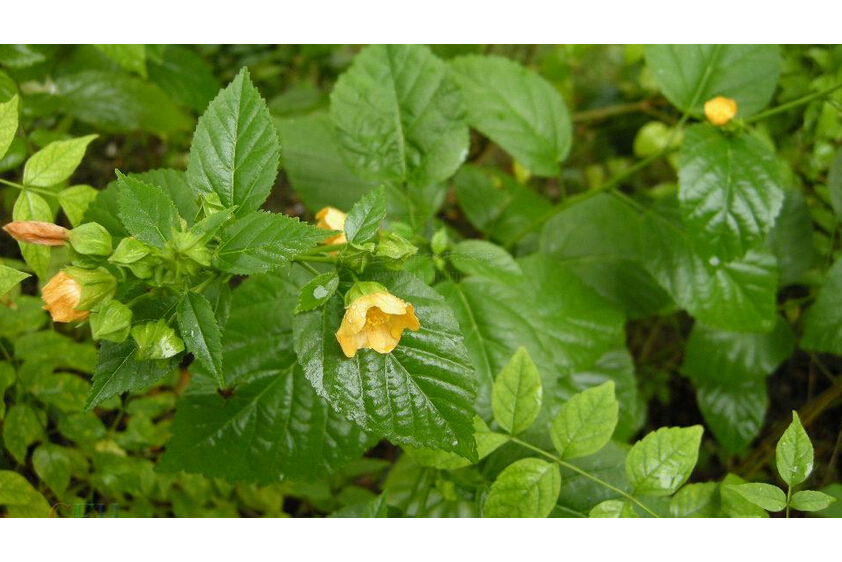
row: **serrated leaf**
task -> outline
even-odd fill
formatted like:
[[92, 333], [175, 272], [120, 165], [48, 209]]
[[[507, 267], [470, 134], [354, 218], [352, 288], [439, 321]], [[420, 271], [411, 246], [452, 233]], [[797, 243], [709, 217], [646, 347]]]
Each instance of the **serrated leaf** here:
[[614, 382], [610, 381], [572, 396], [561, 408], [551, 427], [550, 435], [556, 449], [563, 459], [571, 459], [590, 455], [600, 450], [610, 439], [617, 425], [619, 410], [619, 405], [614, 394]]
[[534, 363], [525, 347], [520, 347], [502, 370], [497, 376], [492, 390], [491, 403], [495, 420], [506, 431], [513, 435], [517, 435], [530, 427], [537, 417], [541, 408], [542, 392], [541, 377]]
[[749, 483], [739, 485], [731, 486], [731, 489], [735, 491], [748, 501], [768, 511], [776, 512], [785, 509], [787, 505], [787, 499], [785, 493], [779, 488], [773, 485], [762, 483]]
[[418, 45], [373, 45], [363, 49], [355, 58], [351, 67], [338, 80], [331, 95], [330, 115], [336, 127], [345, 156], [352, 168], [373, 179], [386, 182], [408, 182], [413, 185], [424, 186], [439, 182], [452, 175], [467, 156], [468, 146], [468, 130], [463, 121], [464, 107], [460, 93], [448, 74], [445, 64], [433, 55], [427, 47]]
[[735, 100], [738, 106], [738, 116], [743, 118], [752, 115], [765, 107], [772, 98], [781, 70], [781, 59], [778, 45], [650, 45], [645, 48], [646, 61], [665, 96], [681, 110], [700, 116], [704, 102], [718, 95], [726, 96]]
[[790, 502], [791, 507], [800, 511], [807, 512], [811, 512], [820, 511], [827, 508], [837, 500], [834, 497], [818, 491], [805, 490], [794, 493]]
[[146, 46], [141, 44], [99, 44], [95, 46], [109, 58], [130, 72], [134, 72], [145, 78], [147, 76], [146, 55]]
[[117, 196], [119, 204], [119, 217], [127, 231], [140, 240], [157, 247], [162, 248], [171, 237], [173, 230], [180, 231], [180, 223], [178, 210], [170, 197], [159, 187], [144, 182], [136, 178], [118, 173], [117, 188]]
[[688, 518], [709, 518], [718, 516], [720, 507], [719, 488], [721, 484], [714, 482], [688, 484], [682, 487], [670, 500], [670, 513], [671, 517]]
[[188, 352], [192, 353], [197, 361], [213, 376], [220, 388], [225, 388], [225, 382], [222, 363], [222, 335], [213, 310], [209, 301], [199, 293], [188, 291], [180, 301], [177, 313], [180, 333]]
[[794, 410], [792, 414], [793, 420], [776, 445], [776, 466], [781, 477], [790, 487], [803, 483], [812, 471], [814, 458], [813, 446], [801, 423], [797, 413]]
[[18, 127], [19, 95], [14, 95], [10, 100], [0, 103], [0, 160], [5, 156], [15, 137]]
[[453, 451], [469, 459], [476, 459], [476, 445], [473, 438], [473, 407], [476, 384], [457, 322], [442, 298], [411, 274], [382, 272], [368, 275], [367, 280], [380, 282], [393, 294], [413, 305], [421, 327], [418, 332], [404, 331], [397, 349], [386, 355], [367, 349], [361, 350], [351, 359], [345, 358], [335, 337], [344, 309], [341, 299], [336, 295], [322, 309], [297, 315], [293, 323], [296, 351], [307, 376], [319, 395], [323, 397], [337, 410], [369, 431], [386, 437], [395, 443]]
[[94, 134], [72, 139], [52, 142], [29, 158], [24, 168], [23, 179], [24, 185], [35, 187], [49, 187], [60, 183], [68, 179], [80, 164], [85, 153], [87, 147], [98, 135]]
[[243, 216], [222, 230], [219, 243], [214, 256], [214, 265], [224, 271], [237, 274], [253, 274], [266, 272], [280, 267], [286, 264], [296, 256], [312, 248], [320, 241], [328, 236], [329, 232], [301, 222], [297, 219], [284, 215], [260, 211], [256, 211]]
[[323, 305], [334, 295], [339, 285], [339, 278], [337, 272], [333, 271], [315, 277], [302, 287], [296, 308], [295, 313], [310, 311]]
[[719, 128], [709, 125], [698, 125], [687, 128], [681, 147], [679, 178], [679, 197], [684, 222], [693, 241], [709, 256], [716, 256], [721, 262], [741, 257], [764, 238], [774, 224], [783, 204], [784, 194], [776, 157], [763, 142], [747, 133], [726, 135]]
[[135, 358], [138, 351], [137, 345], [131, 338], [121, 343], [102, 342], [98, 354], [98, 361], [93, 377], [91, 392], [87, 399], [85, 406], [86, 411], [98, 405], [109, 398], [127, 391], [135, 391], [145, 389], [171, 372], [176, 367], [172, 360], [140, 361]]
[[552, 85], [539, 75], [514, 61], [500, 57], [466, 56], [451, 60], [450, 66], [466, 100], [468, 123], [498, 144], [535, 175], [552, 176], [559, 173], [559, 164], [567, 155], [570, 149], [572, 137], [572, 128], [568, 111], [560, 94]]
[[13, 268], [0, 264], [0, 297], [5, 296], [7, 292], [20, 283], [24, 279], [28, 278], [30, 275]]
[[89, 185], [76, 185], [59, 191], [57, 195], [59, 203], [62, 209], [73, 227], [78, 226], [84, 222], [84, 216], [88, 207], [97, 197], [98, 191]]
[[382, 221], [386, 215], [386, 201], [385, 190], [382, 186], [368, 193], [355, 203], [347, 215], [344, 226], [345, 235], [348, 243], [363, 244], [371, 240], [376, 235]]
[[36, 490], [23, 476], [15, 472], [6, 470], [0, 470], [0, 505], [6, 506], [6, 510], [9, 517], [50, 517], [51, 507], [43, 495]]
[[189, 226], [194, 224], [194, 220], [197, 216], [199, 211], [198, 197], [189, 187], [186, 172], [173, 169], [161, 168], [139, 173], [128, 174], [130, 177], [162, 189], [172, 200], [178, 210], [179, 215], [186, 221]]
[[842, 355], [842, 260], [837, 260], [827, 272], [824, 283], [814, 302], [805, 314], [803, 334], [800, 343], [801, 347], [810, 351], [832, 353], [836, 355]]
[[637, 518], [639, 517], [630, 503], [622, 500], [607, 500], [598, 504], [592, 508], [588, 515], [591, 518]]
[[504, 283], [514, 283], [522, 279], [523, 274], [520, 268], [508, 252], [495, 244], [482, 240], [464, 240], [453, 246], [452, 251], [448, 254], [448, 258], [455, 268], [468, 275], [474, 275], [500, 281]]
[[491, 486], [487, 495], [483, 511], [485, 517], [507, 517], [540, 518], [547, 517], [555, 505], [561, 486], [561, 478], [558, 466], [535, 458], [527, 458], [516, 461], [503, 470]]
[[[12, 215], [14, 221], [34, 221], [53, 222], [53, 214], [48, 203], [39, 195], [31, 191], [25, 189], [20, 192], [14, 205]], [[45, 278], [51, 255], [50, 248], [51, 247], [19, 242], [20, 251], [25, 261], [41, 280]]]
[[197, 195], [216, 193], [225, 207], [238, 206], [237, 212], [238, 216], [257, 210], [267, 198], [277, 175], [280, 150], [278, 137], [265, 102], [251, 82], [248, 71], [245, 67], [230, 84], [217, 95], [199, 120], [191, 147], [187, 175], [190, 186]]
[[631, 448], [626, 459], [626, 473], [635, 494], [653, 496], [668, 496], [676, 492], [687, 480], [696, 464], [703, 430], [701, 426], [696, 425], [687, 428], [665, 427], [648, 434]]
[[26, 464], [27, 450], [30, 445], [42, 440], [45, 436], [43, 425], [37, 411], [31, 406], [24, 404], [15, 404], [9, 408], [3, 421], [3, 429], [2, 434], [5, 447], [16, 461], [20, 464]]

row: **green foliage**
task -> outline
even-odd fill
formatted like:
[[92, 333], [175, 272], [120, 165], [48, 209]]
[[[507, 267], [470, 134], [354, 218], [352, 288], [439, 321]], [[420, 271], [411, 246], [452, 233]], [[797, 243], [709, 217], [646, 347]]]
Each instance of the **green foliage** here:
[[552, 425], [551, 436], [555, 447], [563, 459], [570, 459], [590, 455], [602, 449], [610, 439], [617, 425], [619, 405], [614, 395], [615, 386], [612, 380], [575, 395], [562, 406]]
[[498, 375], [492, 388], [491, 403], [495, 421], [505, 430], [514, 435], [518, 434], [529, 428], [538, 416], [541, 407], [542, 395], [541, 377], [526, 348], [521, 347]]
[[670, 495], [676, 492], [689, 477], [696, 464], [703, 429], [700, 425], [687, 428], [662, 428], [648, 435], [634, 445], [629, 452], [626, 461], [626, 473], [635, 494], [657, 496]]
[[552, 510], [561, 485], [561, 477], [557, 465], [530, 458], [516, 461], [505, 469], [492, 484], [485, 502], [483, 512], [486, 517], [547, 517]]

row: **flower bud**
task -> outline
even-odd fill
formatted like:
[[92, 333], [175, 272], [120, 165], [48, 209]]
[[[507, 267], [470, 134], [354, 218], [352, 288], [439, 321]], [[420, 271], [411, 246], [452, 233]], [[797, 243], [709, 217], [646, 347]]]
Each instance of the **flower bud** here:
[[381, 236], [375, 255], [383, 260], [383, 264], [388, 268], [393, 269], [400, 269], [409, 257], [417, 253], [417, 248], [406, 239], [394, 233], [386, 233]]
[[142, 360], [165, 359], [176, 355], [184, 350], [183, 340], [176, 335], [173, 329], [168, 326], [164, 319], [139, 325], [131, 329], [131, 334], [138, 346], [137, 359]]
[[77, 282], [81, 288], [81, 292], [78, 304], [75, 307], [79, 310], [88, 311], [101, 302], [108, 300], [114, 295], [116, 288], [116, 280], [113, 275], [104, 268], [100, 267], [93, 269], [88, 269], [77, 267], [68, 267], [63, 271]]
[[83, 255], [102, 256], [107, 256], [111, 254], [112, 250], [112, 241], [111, 236], [107, 230], [97, 223], [92, 222], [81, 225], [73, 229], [69, 234], [69, 240], [72, 247], [76, 252]]
[[126, 267], [137, 277], [141, 279], [147, 279], [152, 276], [152, 271], [157, 259], [151, 256], [155, 248], [133, 237], [128, 237], [121, 240], [114, 252], [108, 259], [109, 262], [119, 266]]
[[717, 96], [707, 101], [704, 105], [704, 111], [707, 118], [712, 124], [719, 126], [723, 126], [732, 120], [737, 113], [737, 104], [735, 100], [722, 96]]
[[81, 285], [65, 272], [60, 270], [42, 289], [42, 298], [45, 304], [42, 308], [48, 310], [54, 322], [68, 322], [87, 319], [89, 312], [76, 310], [79, 304], [82, 290]]
[[340, 231], [340, 233], [324, 240], [323, 245], [348, 243], [344, 233], [344, 226], [346, 218], [346, 214], [333, 207], [325, 207], [316, 214], [317, 223], [316, 226], [323, 229]]
[[3, 228], [7, 233], [20, 242], [24, 242], [41, 245], [52, 246], [62, 246], [69, 238], [69, 231], [63, 227], [52, 223], [37, 221], [17, 221], [6, 224]]
[[117, 343], [123, 342], [128, 336], [131, 328], [132, 311], [125, 305], [115, 300], [110, 300], [90, 313], [90, 322], [92, 334], [94, 340], [105, 340]]

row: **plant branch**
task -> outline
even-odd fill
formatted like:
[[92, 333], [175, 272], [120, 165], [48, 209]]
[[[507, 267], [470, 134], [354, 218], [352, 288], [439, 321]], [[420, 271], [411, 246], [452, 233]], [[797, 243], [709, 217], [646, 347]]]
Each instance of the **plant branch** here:
[[752, 123], [778, 114], [800, 106], [815, 100], [826, 96], [842, 88], [842, 82], [824, 90], [811, 94], [806, 95], [778, 106], [759, 113], [744, 120], [745, 123]]

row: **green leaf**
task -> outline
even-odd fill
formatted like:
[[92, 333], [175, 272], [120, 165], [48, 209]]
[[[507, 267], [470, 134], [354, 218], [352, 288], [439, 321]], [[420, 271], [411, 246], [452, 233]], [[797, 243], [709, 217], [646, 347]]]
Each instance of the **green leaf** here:
[[52, 142], [29, 158], [25, 166], [23, 176], [23, 182], [26, 186], [41, 187], [49, 187], [60, 183], [68, 179], [80, 164], [85, 153], [87, 147], [98, 135], [87, 135], [87, 136], [66, 140]]
[[362, 197], [351, 209], [347, 215], [344, 226], [345, 235], [348, 242], [362, 245], [375, 237], [382, 221], [386, 215], [386, 202], [385, 189], [381, 186]]
[[189, 290], [180, 301], [178, 308], [178, 319], [181, 336], [184, 341], [187, 351], [193, 354], [195, 358], [216, 380], [219, 388], [225, 388], [225, 382], [222, 363], [222, 335], [210, 303], [203, 295]]
[[18, 126], [19, 97], [15, 94], [10, 100], [0, 103], [0, 159], [5, 156], [15, 137]]
[[87, 381], [76, 375], [69, 373], [52, 373], [47, 371], [44, 376], [39, 377], [30, 388], [31, 393], [45, 404], [63, 413], [74, 413], [82, 410], [86, 397], [89, 393], [91, 386]]
[[418, 45], [373, 45], [363, 49], [355, 58], [353, 64], [338, 80], [331, 94], [330, 115], [338, 130], [338, 137], [348, 162], [365, 177], [386, 182], [408, 183], [419, 186], [434, 184], [451, 176], [467, 156], [469, 143], [467, 126], [463, 123], [464, 107], [460, 93], [448, 74], [446, 65], [433, 55], [427, 47]]
[[813, 469], [814, 452], [812, 444], [800, 421], [797, 413], [793, 411], [793, 420], [776, 445], [776, 465], [781, 478], [790, 486], [795, 486], [805, 481]]
[[214, 265], [224, 271], [237, 274], [250, 274], [261, 273], [276, 269], [286, 264], [296, 256], [310, 249], [329, 235], [329, 231], [299, 222], [298, 218], [292, 218], [285, 215], [260, 211], [256, 211], [243, 216], [222, 230], [214, 258]]
[[181, 230], [178, 210], [172, 200], [161, 188], [144, 182], [134, 177], [124, 175], [119, 173], [117, 183], [119, 207], [119, 217], [128, 232], [140, 240], [157, 247], [162, 248], [171, 237], [173, 230], [177, 232]]
[[665, 427], [648, 434], [631, 448], [626, 459], [626, 473], [635, 495], [662, 496], [672, 495], [686, 482], [696, 464], [703, 430], [701, 426], [696, 425], [687, 428]]
[[18, 336], [14, 341], [15, 351], [15, 357], [20, 360], [30, 362], [42, 362], [47, 363], [55, 367], [87, 373], [93, 372], [96, 361], [96, 351], [94, 346], [87, 343], [79, 343], [69, 337], [54, 331], [40, 331]]
[[15, 404], [7, 411], [3, 424], [3, 440], [6, 448], [19, 464], [25, 464], [26, 460], [28, 447], [34, 443], [40, 441], [45, 437], [43, 425], [38, 412], [32, 407], [25, 404]]
[[[20, 192], [14, 205], [12, 215], [14, 221], [32, 221], [53, 222], [53, 213], [48, 203], [40, 195], [25, 189]], [[51, 247], [19, 242], [20, 251], [25, 261], [41, 280], [45, 278], [51, 255], [50, 248]]]
[[670, 499], [670, 516], [678, 518], [709, 518], [718, 516], [720, 506], [719, 489], [720, 485], [714, 482], [686, 484]]
[[164, 45], [159, 57], [148, 60], [147, 65], [149, 78], [159, 86], [175, 102], [199, 112], [203, 112], [218, 91], [220, 86], [210, 65], [199, 55], [187, 47], [176, 45]]
[[491, 486], [487, 495], [483, 511], [485, 517], [504, 517], [543, 518], [548, 516], [554, 507], [561, 487], [561, 477], [557, 465], [533, 458], [527, 458], [516, 461], [504, 469]]
[[800, 511], [807, 512], [813, 512], [825, 509], [835, 502], [836, 498], [818, 491], [811, 491], [807, 490], [794, 493], [790, 502], [791, 507]]
[[5, 505], [8, 517], [50, 517], [51, 507], [43, 495], [36, 490], [25, 478], [16, 472], [5, 470], [0, 470], [0, 505]]
[[589, 518], [637, 518], [639, 517], [630, 503], [622, 500], [606, 500], [593, 507], [589, 513]]
[[85, 222], [83, 218], [88, 207], [96, 198], [98, 191], [89, 185], [76, 185], [59, 191], [57, 195], [59, 203], [62, 209], [73, 227], [76, 227]]
[[780, 275], [780, 284], [784, 286], [796, 283], [805, 275], [812, 265], [814, 255], [812, 219], [810, 213], [810, 209], [803, 194], [793, 189], [786, 189], [783, 205], [775, 224], [767, 235], [767, 244], [776, 258]]
[[804, 327], [800, 345], [804, 350], [832, 353], [836, 355], [842, 355], [842, 260], [837, 260], [827, 273], [824, 283], [813, 304], [806, 313], [804, 319]]
[[681, 148], [679, 179], [679, 196], [683, 218], [692, 239], [707, 255], [716, 256], [721, 262], [741, 257], [765, 237], [773, 225], [785, 198], [776, 157], [762, 141], [748, 134], [725, 135], [717, 126], [697, 125], [687, 128]]
[[[445, 451], [426, 448], [416, 448], [408, 446], [402, 447], [410, 457], [417, 463], [424, 466], [445, 470], [454, 470], [475, 464], [469, 460], [454, 453]], [[509, 441], [510, 437], [504, 434], [491, 431], [486, 423], [477, 415], [474, 419], [475, 438], [477, 448], [478, 460], [485, 458]]]
[[411, 274], [382, 272], [367, 275], [368, 280], [381, 283], [393, 294], [413, 305], [421, 327], [418, 332], [405, 331], [396, 350], [386, 355], [367, 349], [361, 350], [351, 359], [345, 358], [335, 337], [344, 309], [341, 299], [335, 295], [322, 309], [296, 315], [293, 324], [296, 352], [308, 378], [318, 393], [341, 413], [371, 432], [385, 437], [398, 444], [453, 451], [469, 459], [476, 459], [476, 445], [473, 438], [473, 407], [476, 384], [457, 322], [441, 297]]
[[521, 269], [507, 251], [493, 243], [482, 240], [465, 240], [454, 245], [452, 250], [448, 257], [453, 266], [463, 273], [498, 280], [504, 283], [514, 283], [521, 280], [523, 275]]
[[455, 59], [449, 64], [466, 100], [468, 123], [499, 145], [536, 176], [553, 176], [559, 174], [559, 164], [567, 155], [570, 149], [572, 137], [572, 127], [567, 109], [558, 91], [547, 81], [536, 73], [511, 60], [500, 57], [466, 56]]
[[738, 485], [747, 483], [741, 478], [733, 474], [727, 474], [721, 483], [719, 489], [721, 501], [722, 512], [724, 516], [736, 518], [769, 518], [768, 512], [746, 499], [734, 489]]
[[[836, 153], [835, 157], [828, 171], [827, 185], [830, 196], [830, 202], [837, 216], [842, 220], [842, 147]], [[4, 151], [0, 149], [0, 155]]]
[[762, 483], [750, 483], [733, 486], [730, 487], [748, 501], [768, 511], [777, 512], [786, 508], [787, 504], [787, 499], [785, 493], [779, 488], [773, 485]]
[[31, 276], [30, 275], [13, 268], [0, 264], [0, 297], [5, 296], [7, 292], [17, 285], [23, 280]]
[[302, 287], [296, 308], [295, 313], [311, 311], [325, 304], [335, 293], [339, 285], [339, 278], [337, 272], [333, 271], [315, 277]]
[[177, 355], [184, 351], [184, 341], [178, 337], [173, 329], [168, 324], [166, 319], [162, 318], [160, 320], [136, 325], [131, 329], [131, 335], [138, 347], [136, 359], [141, 360], [155, 360], [168, 359]]
[[513, 435], [517, 435], [530, 427], [537, 417], [541, 408], [542, 392], [541, 377], [526, 348], [521, 346], [496, 378], [492, 389], [491, 402], [495, 420], [506, 431]]
[[178, 210], [178, 214], [186, 221], [188, 225], [192, 225], [199, 212], [198, 196], [190, 189], [186, 172], [179, 170], [162, 168], [139, 173], [129, 174], [129, 177], [160, 188], [170, 197]]
[[696, 383], [696, 395], [699, 408], [707, 425], [720, 444], [730, 453], [741, 453], [750, 445], [759, 434], [762, 428], [769, 402], [765, 380], [757, 379], [723, 383], [711, 382]]
[[772, 98], [781, 70], [781, 60], [778, 45], [650, 45], [645, 48], [646, 61], [665, 96], [682, 111], [689, 111], [695, 115], [701, 115], [704, 102], [718, 95], [734, 99], [738, 105], [738, 117], [744, 118], [754, 114], [765, 107]]
[[197, 195], [216, 193], [225, 207], [238, 206], [237, 214], [242, 215], [258, 209], [266, 199], [273, 185], [277, 174], [280, 149], [278, 137], [265, 102], [251, 82], [248, 71], [245, 67], [230, 84], [217, 95], [199, 120], [191, 147], [187, 176], [190, 186]]
[[46, 61], [52, 49], [48, 46], [42, 45], [9, 44], [0, 46], [0, 63], [11, 68], [24, 68]]
[[130, 44], [117, 44], [99, 45], [94, 45], [109, 58], [130, 72], [133, 72], [145, 78], [147, 74], [146, 57], [146, 45]]
[[58, 496], [61, 497], [69, 486], [71, 474], [71, 459], [63, 447], [51, 444], [44, 444], [36, 448], [32, 457], [33, 466], [40, 479]]
[[100, 346], [97, 365], [93, 377], [93, 385], [85, 405], [85, 409], [89, 410], [111, 397], [127, 391], [137, 391], [147, 388], [170, 373], [175, 366], [171, 361], [141, 361], [136, 358], [138, 348], [134, 341], [130, 339], [120, 343], [102, 342]]
[[553, 443], [563, 459], [571, 459], [590, 455], [600, 450], [610, 439], [617, 425], [618, 420], [619, 406], [614, 394], [615, 382], [609, 381], [598, 386], [577, 394], [570, 398], [561, 408], [552, 425], [550, 433]]

